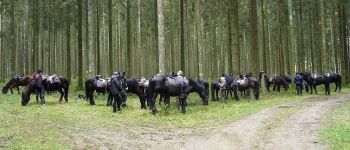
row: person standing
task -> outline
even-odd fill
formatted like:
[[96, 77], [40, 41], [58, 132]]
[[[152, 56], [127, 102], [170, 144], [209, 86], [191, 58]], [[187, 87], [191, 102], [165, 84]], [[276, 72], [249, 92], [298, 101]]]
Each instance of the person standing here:
[[38, 70], [37, 71], [33, 73], [32, 78], [33, 76], [34, 88], [36, 95], [40, 97], [41, 103], [44, 107], [46, 103], [45, 100], [45, 91], [43, 83], [43, 75], [41, 70], [40, 69]]
[[294, 82], [296, 84], [297, 94], [300, 95], [298, 94], [302, 95], [303, 85], [303, 79], [301, 75], [297, 73], [295, 77]]

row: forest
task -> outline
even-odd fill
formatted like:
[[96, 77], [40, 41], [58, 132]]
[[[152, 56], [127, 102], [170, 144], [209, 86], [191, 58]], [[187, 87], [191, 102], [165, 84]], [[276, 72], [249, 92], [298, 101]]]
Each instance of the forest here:
[[104, 77], [109, 76], [115, 71], [125, 71], [128, 77], [150, 77], [160, 72], [167, 73], [182, 70], [186, 76], [207, 79], [216, 79], [222, 74], [228, 73], [237, 74], [252, 72], [255, 77], [263, 70], [271, 74], [293, 74], [297, 72], [306, 71], [315, 73], [334, 72], [341, 73], [345, 81], [349, 81], [350, 15], [350, 0], [201, 0], [0, 0], [0, 80], [4, 80], [16, 74], [31, 74], [37, 69], [41, 69], [46, 73], [63, 75], [70, 79], [79, 79], [78, 86], [83, 87], [83, 82], [86, 78], [100, 74]]

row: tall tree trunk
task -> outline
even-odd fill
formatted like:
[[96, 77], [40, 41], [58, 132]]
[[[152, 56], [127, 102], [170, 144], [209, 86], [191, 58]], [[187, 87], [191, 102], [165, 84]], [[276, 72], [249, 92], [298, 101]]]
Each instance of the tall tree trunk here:
[[109, 31], [108, 37], [109, 43], [108, 41], [109, 53], [109, 73], [113, 72], [113, 66], [114, 62], [113, 60], [114, 56], [113, 51], [113, 12], [112, 14], [113, 5], [112, 0], [109, 0], [108, 9], [108, 29], [109, 27], [108, 31]]
[[325, 23], [326, 25], [325, 18], [325, 9], [324, 4], [325, 6], [325, 2], [326, 1], [322, 0], [320, 2], [320, 21], [321, 27], [322, 43], [322, 58], [323, 62], [321, 63], [323, 72], [328, 72], [329, 70], [329, 63], [327, 47], [326, 42], [326, 38]]
[[180, 55], [181, 61], [181, 70], [185, 71], [185, 45], [184, 40], [185, 36], [184, 29], [184, 0], [180, 0], [180, 29], [181, 33], [180, 36], [181, 34], [180, 41], [180, 54], [181, 56]]
[[78, 8], [78, 89], [83, 89], [83, 56], [83, 41], [82, 32], [83, 28], [82, 23], [83, 16], [82, 15], [82, 0], [77, 0]]
[[132, 68], [133, 66], [131, 56], [132, 58], [131, 53], [131, 43], [132, 39], [131, 34], [131, 30], [130, 11], [131, 4], [130, 0], [127, 0], [127, 51], [126, 60], [127, 66], [126, 71], [128, 76], [131, 76], [132, 72]]
[[250, 37], [250, 41], [251, 55], [250, 59], [254, 60], [255, 63], [250, 64], [252, 65], [251, 70], [254, 76], [258, 76], [259, 69], [260, 67], [259, 50], [257, 46], [258, 42], [257, 43], [258, 38], [257, 23], [257, 13], [256, 4], [256, 0], [249, 0], [249, 6], [250, 24], [251, 32]]
[[197, 28], [197, 51], [198, 59], [197, 57], [198, 68], [198, 72], [197, 74], [199, 79], [203, 78], [203, 59], [202, 44], [203, 46], [202, 37], [202, 19], [200, 13], [200, 9], [201, 5], [200, 4], [200, 0], [196, 0], [196, 10]]
[[231, 48], [233, 60], [232, 63], [232, 73], [237, 74], [241, 74], [241, 68], [240, 70], [241, 65], [240, 46], [240, 42], [239, 23], [239, 16], [238, 18], [239, 10], [239, 1], [237, 0], [231, 0], [231, 10], [232, 16], [230, 17], [234, 17], [230, 20], [232, 20], [232, 23], [230, 27], [231, 29], [232, 27], [230, 36], [232, 36], [231, 40], [232, 46]]
[[17, 42], [16, 44], [17, 38], [16, 29], [15, 14], [15, 5], [16, 1], [11, 1], [11, 10], [10, 14], [11, 18], [10, 33], [10, 40], [9, 42], [11, 43], [10, 58], [10, 62], [9, 60], [10, 66], [10, 74], [12, 77], [15, 73], [16, 69], [16, 56]]
[[164, 19], [163, 4], [163, 0], [157, 0], [157, 8], [158, 20], [157, 18], [158, 24], [158, 42], [159, 62], [159, 73], [164, 74], [165, 74], [166, 70], [165, 65], [165, 49], [164, 32]]
[[66, 7], [66, 18], [67, 22], [66, 29], [66, 56], [67, 60], [66, 62], [67, 78], [70, 82], [71, 78], [71, 65], [72, 67], [71, 60], [71, 44], [70, 46], [71, 39], [71, 35], [70, 30], [71, 32], [70, 25], [70, 16], [71, 18], [70, 11], [70, 6], [69, 3]]
[[97, 62], [97, 66], [96, 64], [97, 70], [96, 74], [100, 74], [102, 73], [101, 66], [102, 68], [101, 63], [101, 50], [100, 33], [100, 4], [99, 0], [97, 0], [96, 3], [96, 48], [97, 52], [96, 50], [97, 56], [96, 55]]
[[144, 75], [145, 64], [144, 56], [141, 55], [146, 53], [141, 46], [142, 45], [141, 42], [141, 0], [137, 0], [137, 51], [139, 51], [140, 61], [140, 65], [138, 65], [140, 68], [140, 74], [143, 75]]
[[93, 22], [93, 9], [92, 11], [93, 2], [92, 0], [88, 0], [88, 6], [87, 4], [88, 10], [88, 22], [87, 26], [88, 30], [88, 48], [88, 75], [89, 77], [93, 77], [95, 74], [95, 68], [94, 62], [95, 64], [94, 57], [94, 47], [93, 43], [94, 39]]

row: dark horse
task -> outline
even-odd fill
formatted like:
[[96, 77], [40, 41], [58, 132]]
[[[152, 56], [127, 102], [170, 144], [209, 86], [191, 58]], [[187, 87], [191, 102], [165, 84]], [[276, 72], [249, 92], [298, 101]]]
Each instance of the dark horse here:
[[[126, 79], [125, 81], [128, 88], [128, 92], [135, 94], [139, 97], [141, 106], [141, 109], [147, 109], [146, 101], [147, 97], [146, 96], [146, 92], [145, 90], [146, 88], [144, 84], [145, 84], [143, 81], [141, 84], [141, 80], [144, 81], [140, 78], [129, 78], [131, 79]], [[107, 106], [112, 105], [112, 100], [110, 95], [107, 104]], [[147, 81], [149, 80], [145, 81], [146, 83]], [[109, 84], [110, 86], [110, 83]]]
[[[35, 89], [36, 85], [34, 81], [33, 81], [29, 83], [26, 87], [22, 93], [22, 100], [21, 102], [22, 106], [26, 106], [30, 100], [30, 94], [35, 93], [36, 93]], [[41, 99], [42, 104], [45, 104], [45, 100], [43, 99]], [[36, 100], [38, 103], [38, 95], [36, 95]]]
[[237, 78], [231, 85], [232, 90], [233, 88], [234, 94], [234, 98], [237, 100], [239, 100], [238, 93], [236, 92], [240, 91], [242, 92], [248, 90], [250, 89], [248, 88], [252, 88], [254, 93], [255, 99], [258, 100], [259, 98], [259, 83], [257, 79], [253, 77], [247, 76], [242, 79]]
[[[209, 85], [208, 81], [201, 79], [196, 80], [194, 79], [188, 78], [189, 83], [187, 87], [185, 88], [185, 92], [187, 95], [187, 96], [191, 93], [197, 93], [200, 97], [202, 100], [202, 105], [208, 105], [209, 89]], [[159, 104], [161, 104], [161, 102], [165, 96], [161, 95], [161, 99], [159, 100]], [[166, 103], [166, 105], [169, 105], [169, 103]]]
[[264, 77], [265, 81], [265, 85], [268, 92], [270, 92], [270, 86], [273, 85], [273, 90], [275, 91], [277, 87], [277, 91], [280, 92], [281, 85], [285, 90], [288, 90], [289, 86], [288, 84], [292, 82], [291, 77], [290, 79], [289, 75], [279, 76], [275, 74], [273, 75], [269, 75], [265, 74]]
[[69, 84], [69, 80], [66, 78], [62, 76], [53, 75], [51, 76], [47, 76], [43, 81], [43, 85], [45, 89], [45, 91], [50, 92], [54, 91], [58, 91], [61, 94], [60, 97], [59, 101], [61, 102], [63, 97], [64, 97], [65, 101], [68, 102]]
[[33, 80], [32, 76], [28, 76], [22, 77], [18, 75], [15, 76], [9, 80], [6, 84], [2, 89], [2, 92], [6, 94], [10, 88], [11, 94], [13, 93], [12, 87], [13, 88], [17, 88], [18, 94], [20, 94], [19, 90], [19, 86], [26, 86]]
[[[232, 74], [228, 74], [230, 75], [223, 75], [223, 76], [225, 79], [226, 85], [227, 85], [224, 90], [223, 90], [220, 92], [225, 92], [221, 94], [224, 95], [226, 97], [227, 97], [229, 93], [232, 97], [232, 93], [233, 89], [228, 85], [230, 85], [234, 82], [235, 78]], [[220, 91], [220, 88], [221, 89], [219, 84], [219, 80], [213, 80], [211, 84], [212, 101], [218, 101], [219, 99], [219, 95], [218, 95]]]
[[150, 80], [149, 81], [149, 85], [147, 89], [147, 93], [148, 101], [150, 102], [150, 106], [152, 110], [152, 113], [156, 115], [157, 111], [155, 103], [157, 95], [160, 94], [164, 96], [166, 103], [169, 103], [170, 96], [179, 96], [179, 107], [182, 113], [184, 113], [187, 111], [185, 110], [186, 104], [187, 95], [186, 90], [186, 83], [182, 77], [170, 77], [163, 75], [156, 75], [155, 77]]
[[306, 81], [311, 90], [310, 94], [311, 93], [312, 94], [314, 90], [317, 95], [317, 91], [316, 86], [321, 85], [323, 84], [325, 87], [325, 93], [326, 95], [330, 95], [330, 80], [328, 76], [320, 74], [313, 74], [306, 72], [299, 73], [302, 77], [304, 81]]
[[340, 93], [341, 88], [342, 80], [342, 79], [341, 75], [337, 73], [325, 73], [325, 75], [329, 78], [329, 82], [331, 83], [335, 83], [336, 87], [334, 91], [335, 93], [338, 89]]
[[99, 93], [106, 93], [107, 91], [108, 81], [105, 79], [97, 79], [94, 77], [95, 78], [90, 78], [85, 81], [85, 91], [87, 100], [91, 101], [90, 102], [90, 105], [96, 105], [95, 101], [94, 100], [93, 94], [95, 91]]
[[[69, 80], [64, 77], [60, 76], [51, 76], [43, 75], [42, 81], [42, 85], [46, 92], [47, 91], [59, 91], [61, 94], [59, 101], [61, 102], [63, 97], [64, 97], [66, 102], [68, 102]], [[37, 85], [36, 85], [35, 81], [31, 81], [26, 87], [26, 88], [22, 94], [22, 105], [27, 105], [30, 100], [30, 95], [31, 93], [35, 93], [35, 89]], [[42, 104], [45, 104], [45, 102], [44, 98], [41, 97]], [[36, 95], [36, 99], [38, 102], [38, 95]]]

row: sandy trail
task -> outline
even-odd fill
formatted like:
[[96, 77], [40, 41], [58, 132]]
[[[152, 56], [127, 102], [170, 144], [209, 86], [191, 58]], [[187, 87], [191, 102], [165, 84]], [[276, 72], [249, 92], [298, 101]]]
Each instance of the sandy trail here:
[[316, 97], [300, 101], [295, 101], [265, 109], [259, 112], [240, 120], [234, 122], [222, 129], [218, 129], [211, 132], [204, 136], [191, 137], [185, 141], [171, 142], [165, 142], [153, 147], [157, 149], [182, 149], [207, 150], [218, 149], [222, 150], [237, 149], [266, 149], [270, 150], [291, 149], [301, 150], [320, 149], [327, 149], [327, 146], [320, 140], [318, 130], [325, 122], [320, 118], [332, 109], [349, 99], [350, 94], [345, 95], [342, 95], [326, 97]]
[[270, 150], [289, 149], [305, 150], [316, 149], [327, 149], [327, 146], [320, 140], [318, 131], [324, 122], [321, 118], [334, 107], [341, 105], [345, 101], [350, 99], [350, 93], [334, 96], [318, 96], [303, 100], [287, 102], [287, 103], [264, 109], [243, 119], [235, 121], [223, 128], [214, 129], [210, 128], [202, 130], [206, 131], [204, 135], [198, 136], [195, 132], [199, 129], [183, 128], [159, 131], [158, 129], [128, 128], [123, 131], [109, 131], [105, 129], [79, 130], [73, 130], [72, 134], [64, 138], [64, 140], [74, 144], [77, 149], [145, 149], [161, 149], [176, 150], [180, 149], [201, 150], [213, 150], [250, 149], [266, 149]]

